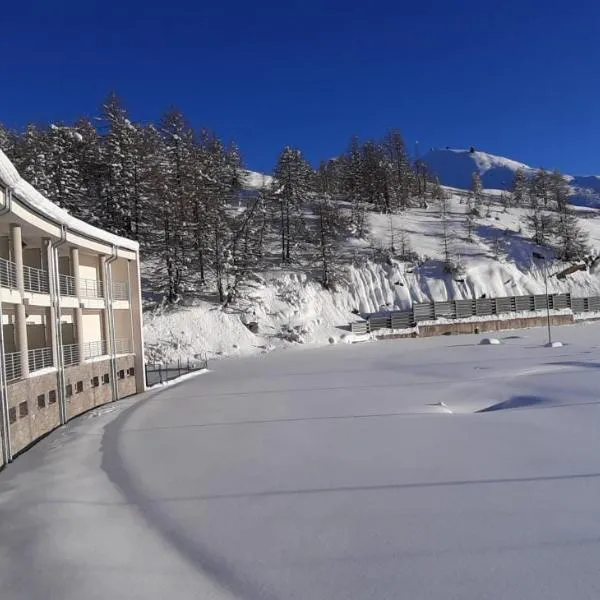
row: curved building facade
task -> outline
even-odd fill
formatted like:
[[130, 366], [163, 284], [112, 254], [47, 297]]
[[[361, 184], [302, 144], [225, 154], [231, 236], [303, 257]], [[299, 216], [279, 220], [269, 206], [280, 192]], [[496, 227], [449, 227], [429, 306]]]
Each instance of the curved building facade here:
[[139, 248], [137, 243], [111, 234], [77, 219], [48, 200], [21, 178], [6, 156], [0, 151], [0, 314], [2, 325], [0, 329], [0, 411], [2, 451], [0, 465], [4, 464], [39, 438], [78, 414], [123, 397], [143, 391], [145, 387], [142, 327]]

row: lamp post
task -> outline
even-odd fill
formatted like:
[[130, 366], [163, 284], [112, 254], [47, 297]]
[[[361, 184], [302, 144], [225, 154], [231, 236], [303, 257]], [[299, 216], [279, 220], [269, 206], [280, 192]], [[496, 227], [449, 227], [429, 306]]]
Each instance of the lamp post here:
[[548, 346], [551, 347], [552, 345], [551, 327], [550, 312], [549, 300], [548, 287], [548, 273], [547, 258], [546, 254], [542, 254], [534, 251], [532, 253], [535, 258], [543, 259], [544, 263], [544, 267], [543, 269], [545, 289], [546, 301], [547, 322], [548, 336]]

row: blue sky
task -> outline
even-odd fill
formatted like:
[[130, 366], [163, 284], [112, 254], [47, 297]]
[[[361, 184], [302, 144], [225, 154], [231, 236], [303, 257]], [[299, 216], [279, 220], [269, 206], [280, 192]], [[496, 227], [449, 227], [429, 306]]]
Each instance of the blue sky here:
[[579, 174], [600, 173], [600, 115], [598, 96], [600, 89], [600, 3], [575, 1], [551, 3], [531, 0], [499, 3], [444, 0], [379, 2], [250, 2], [205, 0], [164, 2], [72, 0], [21, 0], [2, 7], [0, 121], [19, 128], [29, 121], [49, 122], [97, 114], [100, 103], [110, 90], [118, 91], [135, 120], [155, 121], [168, 106], [177, 105], [195, 126], [213, 128], [224, 138], [238, 140], [249, 168], [270, 171], [280, 149], [287, 144], [300, 147], [313, 163], [343, 151], [351, 135], [379, 137], [389, 128], [400, 128], [412, 149], [418, 139], [422, 153], [432, 146], [475, 147], [533, 164]]

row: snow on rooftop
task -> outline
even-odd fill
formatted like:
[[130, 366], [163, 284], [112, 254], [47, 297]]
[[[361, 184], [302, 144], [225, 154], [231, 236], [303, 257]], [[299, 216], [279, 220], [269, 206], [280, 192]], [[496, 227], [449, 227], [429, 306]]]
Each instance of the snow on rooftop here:
[[50, 201], [30, 184], [22, 178], [8, 157], [0, 149], [0, 182], [11, 189], [21, 201], [31, 208], [42, 213], [54, 222], [65, 225], [71, 230], [84, 236], [97, 239], [109, 244], [133, 251], [137, 251], [139, 247], [138, 243], [132, 240], [112, 234], [102, 229], [95, 227], [76, 218], [66, 211]]

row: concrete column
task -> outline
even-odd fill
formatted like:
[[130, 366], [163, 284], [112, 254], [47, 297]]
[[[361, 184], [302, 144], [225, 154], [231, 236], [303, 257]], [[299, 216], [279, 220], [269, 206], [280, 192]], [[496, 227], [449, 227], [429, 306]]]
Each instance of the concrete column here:
[[108, 287], [110, 284], [108, 276], [108, 268], [106, 264], [106, 256], [100, 254], [99, 259], [99, 264], [98, 277], [103, 283], [104, 288], [103, 292], [104, 300], [104, 307], [102, 311], [103, 334], [106, 345], [106, 350], [108, 354], [112, 354], [112, 348], [110, 330], [111, 332], [109, 309], [109, 291]]
[[28, 355], [27, 327], [26, 324], [26, 314], [25, 305], [21, 304], [16, 304], [16, 333], [17, 345], [20, 353], [21, 365], [21, 375], [23, 378], [28, 376], [29, 372]]
[[79, 262], [79, 249], [73, 246], [70, 250], [70, 258], [72, 274], [74, 278], [75, 282], [75, 290], [77, 298], [81, 298], [81, 284]]
[[22, 295], [24, 294], [23, 261], [22, 236], [21, 226], [16, 224], [11, 224], [10, 228], [11, 236], [13, 260], [16, 266], [17, 287]]
[[[20, 353], [21, 365], [21, 373], [22, 377], [26, 377], [29, 373], [26, 316], [25, 306], [21, 303], [16, 305], [15, 316], [15, 329], [17, 346]], [[24, 292], [23, 261], [22, 238], [21, 226], [16, 224], [11, 224], [10, 229], [13, 259], [16, 266], [17, 287], [23, 298]]]
[[146, 389], [145, 370], [144, 345], [142, 323], [142, 305], [139, 254], [136, 261], [128, 261], [128, 274], [130, 294], [130, 306], [133, 337], [132, 342], [135, 355], [134, 360], [136, 384], [137, 393], [142, 392]]
[[80, 365], [84, 360], [84, 347], [83, 324], [83, 311], [81, 307], [81, 282], [79, 262], [79, 249], [73, 246], [70, 250], [70, 259], [72, 272], [75, 282], [75, 291], [78, 303], [75, 309], [75, 326], [76, 342], [78, 347], [79, 359]]

